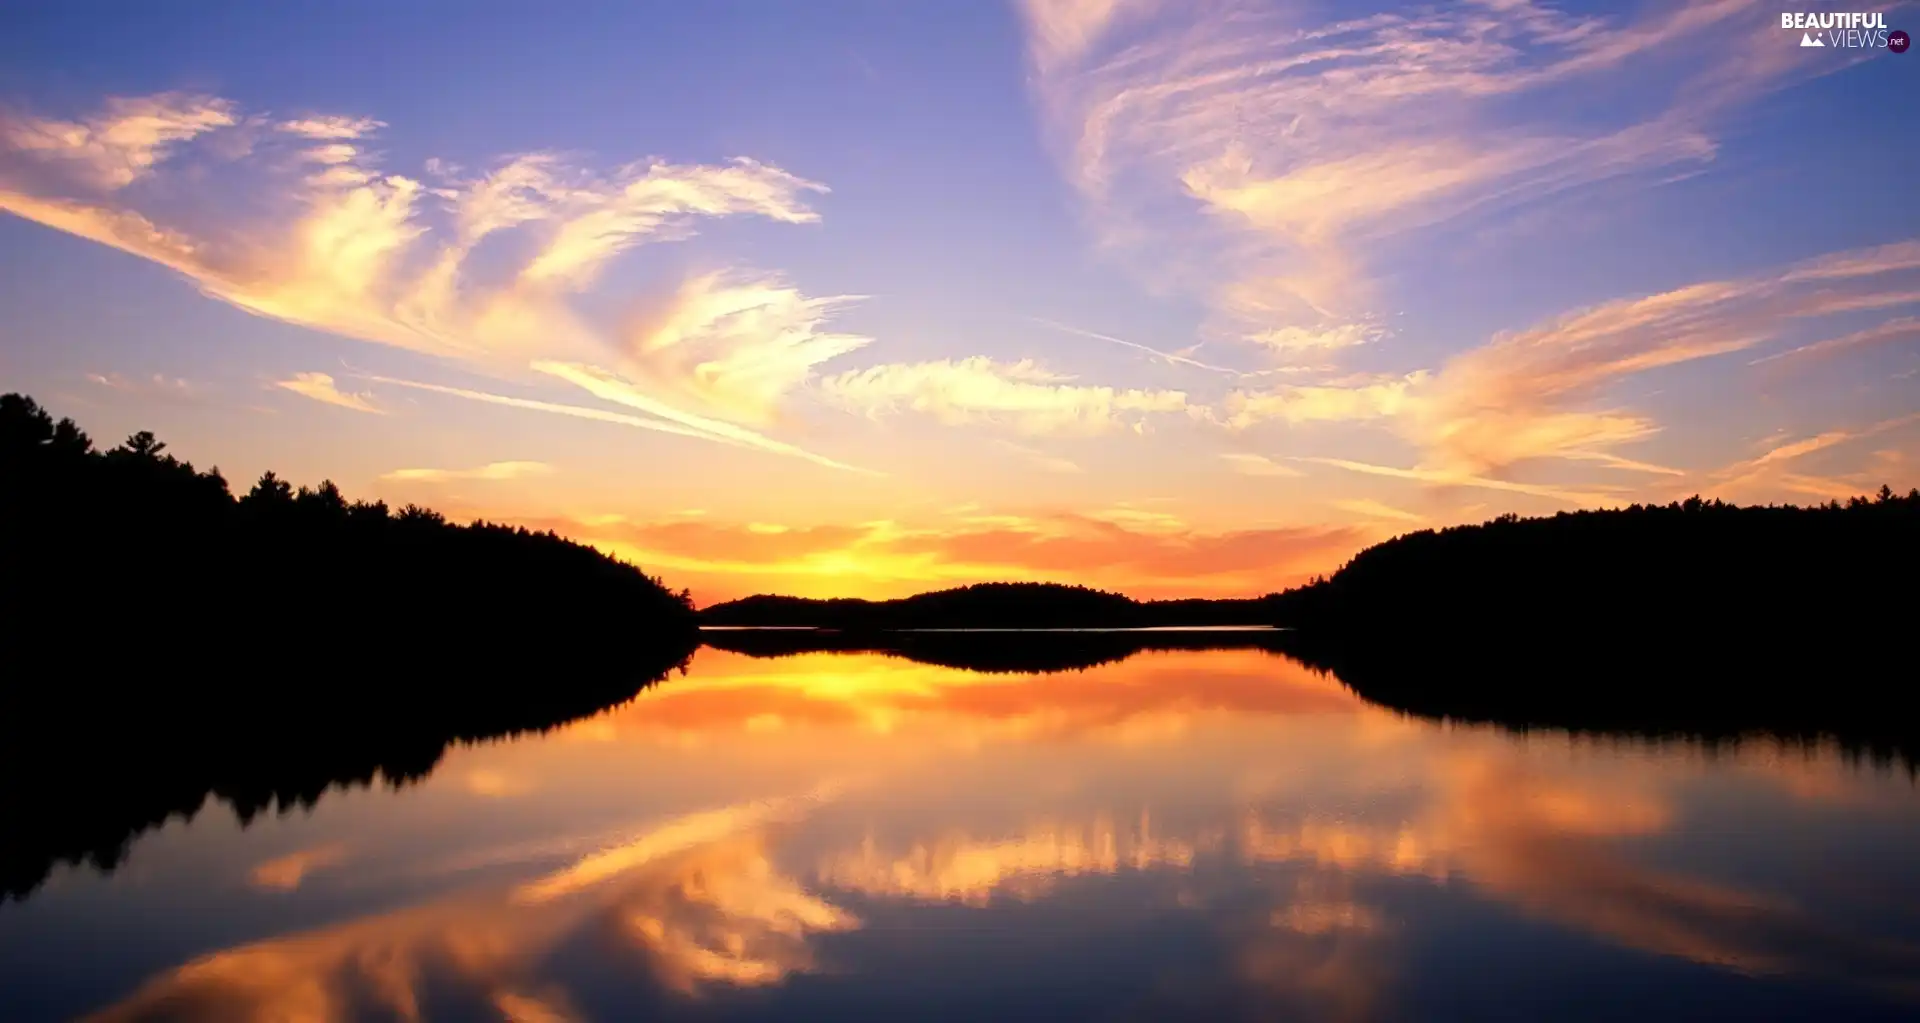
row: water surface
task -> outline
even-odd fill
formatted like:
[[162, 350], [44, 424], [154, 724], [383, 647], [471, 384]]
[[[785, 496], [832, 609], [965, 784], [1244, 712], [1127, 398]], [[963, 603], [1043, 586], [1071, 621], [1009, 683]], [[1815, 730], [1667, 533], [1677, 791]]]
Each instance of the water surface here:
[[1156, 651], [1076, 673], [983, 674], [868, 653], [759, 658], [705, 648], [681, 677], [622, 707], [548, 734], [452, 750], [423, 783], [330, 792], [314, 808], [240, 823], [220, 804], [143, 836], [117, 872], [65, 867], [26, 899], [0, 906], [0, 1019], [457, 1020], [786, 1019], [1682, 1019], [1912, 1019], [1920, 1009], [1920, 792], [1906, 770], [1854, 763], [1840, 753], [1749, 742], [1734, 748], [1440, 726], [1365, 704], [1332, 679], [1262, 650]]

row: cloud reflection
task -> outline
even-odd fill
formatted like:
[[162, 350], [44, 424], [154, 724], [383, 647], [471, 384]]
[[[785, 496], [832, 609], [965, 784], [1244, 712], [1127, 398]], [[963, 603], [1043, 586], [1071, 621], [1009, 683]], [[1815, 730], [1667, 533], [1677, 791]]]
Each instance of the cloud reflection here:
[[870, 836], [857, 850], [829, 857], [819, 866], [818, 875], [826, 885], [877, 896], [984, 905], [996, 894], [1031, 900], [1045, 895], [1059, 878], [1093, 874], [1114, 874], [1124, 869], [1189, 868], [1205, 842], [1153, 836], [1147, 814], [1141, 814], [1137, 828], [1116, 826], [1113, 818], [1103, 815], [1086, 825], [1045, 825], [1007, 839], [980, 841], [957, 834], [929, 843], [917, 843], [901, 854], [885, 853]]
[[345, 843], [330, 843], [324, 845], [302, 850], [261, 863], [251, 872], [250, 881], [255, 887], [280, 891], [291, 891], [299, 888], [307, 876], [320, 870], [336, 866], [346, 859], [347, 849]]
[[1280, 829], [1250, 818], [1239, 836], [1244, 853], [1252, 860], [1307, 859], [1322, 867], [1358, 875], [1416, 876], [1469, 882], [1480, 892], [1525, 913], [1619, 945], [1756, 975], [1805, 975], [1850, 982], [1908, 997], [1920, 996], [1910, 978], [1920, 974], [1920, 945], [1846, 932], [1785, 897], [1709, 880], [1639, 862], [1618, 841], [1667, 834], [1678, 812], [1652, 770], [1614, 778], [1550, 773], [1507, 754], [1456, 748], [1431, 758], [1424, 775], [1435, 781], [1430, 800], [1414, 818], [1389, 826], [1308, 820]]
[[[872, 971], [877, 961], [935, 973], [967, 967], [950, 956], [952, 927], [919, 925], [933, 914], [964, 914], [973, 934], [1054, 919], [1070, 966], [1077, 936], [1124, 927], [1134, 936], [1185, 934], [1196, 954], [1154, 963], [1131, 1007], [1140, 1016], [1365, 1019], [1384, 1013], [1417, 960], [1435, 901], [1491, 903], [1494, 940], [1525, 918], [1572, 937], [1748, 976], [1817, 980], [1897, 998], [1919, 998], [1920, 949], [1808, 897], [1818, 885], [1777, 888], [1677, 865], [1699, 825], [1696, 785], [1734, 785], [1799, 810], [1888, 810], [1884, 805], [1835, 802], [1836, 763], [1797, 764], [1755, 746], [1714, 760], [1689, 750], [1602, 749], [1563, 737], [1518, 738], [1484, 729], [1438, 729], [1360, 704], [1294, 664], [1251, 651], [1144, 657], [1093, 671], [1049, 676], [985, 676], [875, 656], [753, 658], [707, 651], [696, 674], [539, 747], [516, 747], [514, 765], [541, 753], [541, 790], [590, 796], [597, 785], [667, 787], [694, 766], [703, 786], [765, 787], [772, 777], [798, 795], [734, 802], [659, 822], [594, 848], [548, 835], [473, 863], [565, 862], [513, 884], [215, 953], [156, 979], [101, 1020], [439, 1018], [449, 1004], [528, 1021], [635, 1017], [734, 988], [773, 986], [826, 965], [821, 936], [861, 990], [899, 982]], [[475, 772], [504, 772], [509, 748], [474, 750], [449, 783], [463, 795]], [[838, 776], [863, 778], [856, 801]]]
[[684, 746], [719, 742], [748, 733], [798, 729], [794, 742], [802, 751], [823, 732], [849, 729], [874, 735], [912, 732], [945, 747], [1096, 736], [1117, 743], [1175, 742], [1188, 723], [1208, 717], [1352, 715], [1365, 705], [1343, 686], [1292, 661], [1256, 650], [1151, 652], [1089, 672], [1018, 675], [986, 675], [874, 655], [808, 654], [766, 660], [707, 648], [698, 652], [694, 675], [672, 686], [648, 691], [614, 715], [581, 725], [578, 731], [657, 739]]
[[815, 966], [807, 936], [859, 926], [855, 917], [809, 893], [771, 862], [766, 825], [804, 811], [816, 798], [728, 807], [675, 819], [502, 898], [498, 893], [468, 895], [214, 953], [151, 981], [122, 1003], [90, 1018], [97, 1020], [347, 1021], [374, 1017], [419, 1020], [441, 1005], [487, 1004], [514, 1021], [580, 1019], [573, 1005], [580, 999], [553, 974], [560, 958], [603, 964], [634, 992], [692, 997], [711, 984], [762, 986]]

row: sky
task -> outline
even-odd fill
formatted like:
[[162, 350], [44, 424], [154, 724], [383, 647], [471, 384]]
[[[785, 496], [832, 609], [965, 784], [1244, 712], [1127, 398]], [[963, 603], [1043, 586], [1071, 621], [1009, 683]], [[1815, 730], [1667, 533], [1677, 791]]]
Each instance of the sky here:
[[[1743, 503], [1813, 502], [1920, 484], [1920, 146], [1911, 128], [1920, 62], [1872, 33], [1783, 28], [1781, 8], [1736, 0], [1593, 4], [1492, 0], [1424, 5], [1063, 0], [965, 4], [722, 2], [694, 5], [473, 5], [13, 4], [0, 22], [0, 389], [27, 392], [107, 445], [143, 428], [243, 490], [264, 470], [367, 498], [558, 531], [637, 563], [705, 603], [761, 592], [881, 597], [998, 578], [1081, 583], [1144, 597], [1253, 595], [1303, 582], [1392, 534], [1490, 518], [1713, 496]], [[1920, 28], [1920, 4], [1874, 7], [1886, 29]]]

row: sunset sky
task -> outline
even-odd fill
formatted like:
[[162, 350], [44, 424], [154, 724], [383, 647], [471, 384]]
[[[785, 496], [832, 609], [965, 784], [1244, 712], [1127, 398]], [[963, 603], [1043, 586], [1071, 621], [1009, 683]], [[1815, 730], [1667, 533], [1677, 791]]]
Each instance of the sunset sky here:
[[[759, 592], [882, 597], [991, 578], [1075, 581], [1144, 597], [1267, 593], [1336, 567], [1360, 547], [1411, 528], [1706, 494], [1747, 502], [1806, 502], [1920, 484], [1920, 54], [1801, 44], [1775, 6], [1735, 0], [1591, 4], [1498, 0], [1422, 5], [1065, 0], [992, 3], [738, 2], [685, 5], [35, 5], [0, 17], [0, 391], [23, 390], [109, 444], [141, 428], [244, 489], [265, 469], [366, 497], [554, 529], [630, 559], [708, 602]], [[1880, 6], [1890, 27], [1920, 29], [1920, 4]]]

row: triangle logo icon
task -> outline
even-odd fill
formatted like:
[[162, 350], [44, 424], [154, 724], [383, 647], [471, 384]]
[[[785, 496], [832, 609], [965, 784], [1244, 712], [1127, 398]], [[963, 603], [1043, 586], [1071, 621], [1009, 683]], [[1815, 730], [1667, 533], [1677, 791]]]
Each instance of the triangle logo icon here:
[[1810, 33], [1803, 33], [1803, 39], [1800, 47], [1825, 47], [1824, 41], [1812, 37]]

